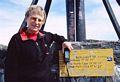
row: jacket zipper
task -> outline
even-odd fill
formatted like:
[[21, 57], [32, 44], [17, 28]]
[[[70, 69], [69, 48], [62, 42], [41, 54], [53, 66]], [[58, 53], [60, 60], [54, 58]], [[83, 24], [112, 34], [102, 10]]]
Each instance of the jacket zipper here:
[[35, 42], [38, 50], [40, 54], [40, 48], [38, 42]]

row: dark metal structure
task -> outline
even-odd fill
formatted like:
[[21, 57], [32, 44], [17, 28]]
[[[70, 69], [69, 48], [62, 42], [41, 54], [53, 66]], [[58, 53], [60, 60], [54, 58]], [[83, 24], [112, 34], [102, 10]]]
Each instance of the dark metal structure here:
[[74, 9], [75, 4], [75, 0], [66, 0], [66, 8], [67, 22], [67, 37], [69, 41], [75, 41], [75, 33], [76, 29], [75, 24], [76, 21], [75, 16], [75, 7]]
[[[110, 4], [109, 0], [103, 0], [103, 2], [108, 14], [113, 25], [119, 39], [120, 39], [120, 27], [116, 18]], [[120, 0], [117, 0], [118, 4], [120, 4]]]
[[[46, 15], [46, 21], [47, 19], [47, 18], [49, 11], [52, 1], [53, 0], [47, 0], [45, 6], [44, 11], [45, 9]], [[44, 29], [45, 24], [44, 24], [41, 29], [41, 30], [45, 30]]]
[[75, 0], [76, 2], [75, 1], [76, 5], [76, 41], [82, 41], [86, 40], [86, 36], [85, 23], [85, 15], [84, 4], [84, 0]]
[[67, 22], [67, 36], [69, 41], [81, 41], [86, 40], [85, 24], [85, 19], [84, 4], [84, 0], [66, 0], [66, 8]]
[[120, 7], [120, 0], [116, 0], [119, 5]]

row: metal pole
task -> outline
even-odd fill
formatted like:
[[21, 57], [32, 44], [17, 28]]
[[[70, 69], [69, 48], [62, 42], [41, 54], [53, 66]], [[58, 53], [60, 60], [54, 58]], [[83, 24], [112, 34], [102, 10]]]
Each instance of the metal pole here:
[[119, 6], [120, 6], [120, 0], [116, 0]]
[[[49, 11], [52, 1], [53, 0], [47, 0], [45, 6], [44, 11], [45, 9], [46, 15], [46, 21], [47, 19], [47, 18]], [[45, 24], [44, 24], [41, 29], [41, 30], [45, 30], [44, 29]]]
[[110, 0], [103, 0], [103, 2], [108, 14], [113, 25], [119, 39], [120, 39], [120, 27], [116, 18], [114, 14], [110, 4], [109, 1]]
[[74, 14], [75, 14], [74, 11], [74, 0], [66, 0], [66, 8], [67, 22], [67, 37], [69, 41], [75, 41], [75, 27], [76, 29], [74, 22], [75, 21]]
[[76, 39], [77, 41], [81, 41], [86, 40], [86, 36], [85, 27], [85, 17], [84, 4], [84, 0], [76, 0]]

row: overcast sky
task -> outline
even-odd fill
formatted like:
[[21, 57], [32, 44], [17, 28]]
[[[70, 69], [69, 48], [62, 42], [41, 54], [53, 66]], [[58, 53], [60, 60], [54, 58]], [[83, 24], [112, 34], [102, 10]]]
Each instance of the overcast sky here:
[[[84, 0], [85, 2], [85, 15], [86, 33], [86, 39], [104, 40], [113, 41], [117, 41], [118, 39], [118, 38], [115, 31], [113, 26], [111, 22], [104, 6], [102, 0]], [[26, 10], [29, 6], [31, 4], [32, 0], [0, 0], [0, 44], [2, 44], [7, 45], [9, 41], [13, 34], [17, 33], [19, 29], [24, 18], [24, 15]], [[57, 33], [57, 34], [65, 36], [67, 38], [66, 16], [65, 0], [52, 0], [52, 2], [50, 10], [45, 27], [45, 31], [49, 31], [53, 33]], [[109, 0], [114, 11], [116, 17], [119, 23], [120, 19], [120, 8], [116, 2], [116, 0]], [[46, 0], [39, 0], [38, 5], [40, 5], [44, 7]]]

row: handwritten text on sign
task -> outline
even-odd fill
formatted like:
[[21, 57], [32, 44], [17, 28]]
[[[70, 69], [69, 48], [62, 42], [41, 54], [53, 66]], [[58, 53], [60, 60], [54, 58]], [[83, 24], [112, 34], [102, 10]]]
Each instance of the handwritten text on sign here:
[[[68, 77], [68, 74], [70, 77], [85, 76], [112, 76], [113, 74], [114, 68], [113, 70], [114, 66], [113, 51], [112, 49], [88, 49], [84, 50], [72, 50], [70, 54], [70, 62], [66, 65], [64, 62], [64, 56], [61, 52], [60, 50], [59, 59], [60, 75], [60, 77]], [[67, 73], [67, 69], [68, 67], [68, 71]], [[68, 73], [69, 71], [69, 74]]]

